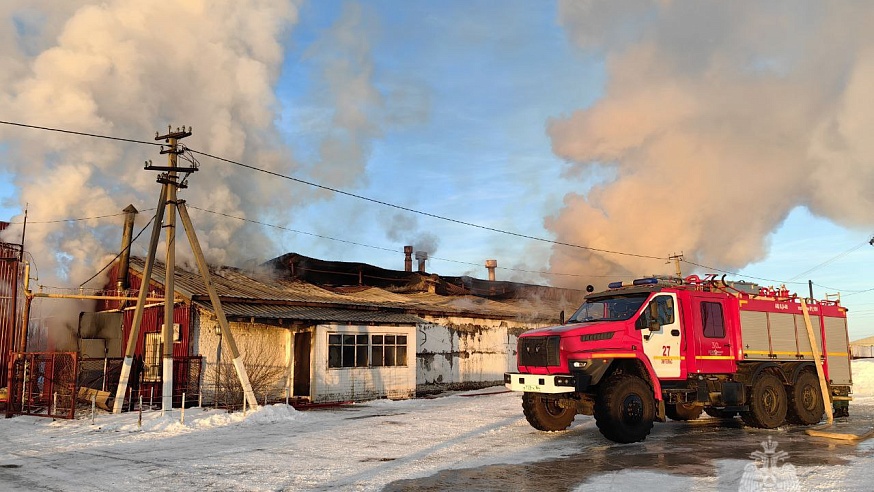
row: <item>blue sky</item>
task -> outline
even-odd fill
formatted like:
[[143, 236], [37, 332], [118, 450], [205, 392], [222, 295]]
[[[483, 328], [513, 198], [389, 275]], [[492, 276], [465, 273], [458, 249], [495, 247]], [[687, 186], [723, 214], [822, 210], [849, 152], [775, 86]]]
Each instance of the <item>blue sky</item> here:
[[[558, 215], [568, 192], [585, 195], [595, 186], [613, 181], [620, 171], [609, 165], [593, 165], [570, 174], [568, 160], [555, 154], [548, 124], [596, 105], [611, 92], [610, 62], [616, 64], [621, 51], [579, 48], [570, 22], [560, 23], [559, 5], [551, 2], [493, 1], [404, 2], [384, 0], [361, 3], [328, 0], [303, 3], [296, 22], [280, 39], [285, 55], [273, 89], [276, 97], [275, 127], [297, 164], [292, 175], [322, 181], [320, 145], [329, 136], [356, 141], [361, 150], [361, 165], [348, 167], [348, 177], [327, 176], [328, 184], [357, 194], [446, 217], [543, 238], [556, 237], [544, 224], [544, 218]], [[485, 277], [484, 260], [496, 257], [500, 267], [498, 278], [544, 283], [552, 277], [522, 272], [549, 269], [550, 245], [415, 215], [342, 196], [316, 198], [302, 184], [282, 183], [280, 192], [304, 197], [305, 203], [284, 213], [271, 210], [258, 219], [298, 230], [371, 246], [367, 247], [268, 228], [256, 231], [275, 240], [269, 252], [277, 255], [292, 251], [319, 258], [366, 262], [389, 268], [402, 268], [402, 245], [420, 240], [435, 247], [427, 270], [442, 274]], [[799, 205], [766, 237], [766, 257], [739, 269], [744, 276], [795, 282], [791, 289], [806, 294], [808, 277], [817, 282], [816, 297], [839, 288], [850, 313], [851, 339], [874, 334], [874, 293], [857, 293], [874, 287], [873, 246], [859, 246], [870, 238], [874, 224], [837, 225]], [[356, 127], [337, 128], [338, 101], [349, 95], [332, 91], [326, 67], [361, 76], [371, 98], [355, 107], [368, 121]], [[0, 171], [0, 218], [20, 214], [22, 202], [10, 165]], [[628, 22], [613, 39], [595, 29], [590, 33], [624, 46], [640, 26]], [[335, 29], [346, 11], [357, 8], [352, 28]], [[152, 207], [157, 188], [141, 189], [142, 207]], [[799, 278], [793, 277], [852, 249], [842, 257]], [[629, 251], [662, 256], [683, 251], [641, 251], [629, 245]], [[728, 189], [722, 195], [743, 195], [743, 190]], [[353, 37], [352, 45], [342, 45], [344, 33]], [[263, 175], [243, 175], [244, 179], [267, 180]], [[136, 139], [143, 135], [118, 134]], [[0, 155], [8, 155], [4, 143]]]

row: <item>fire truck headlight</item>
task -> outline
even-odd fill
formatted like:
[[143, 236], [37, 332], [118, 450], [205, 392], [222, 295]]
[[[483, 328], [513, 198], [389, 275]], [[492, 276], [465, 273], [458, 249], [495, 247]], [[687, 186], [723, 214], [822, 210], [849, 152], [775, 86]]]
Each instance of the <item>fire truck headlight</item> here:
[[576, 369], [584, 369], [589, 365], [589, 361], [585, 360], [583, 361], [571, 361], [570, 366], [571, 364], [571, 368]]

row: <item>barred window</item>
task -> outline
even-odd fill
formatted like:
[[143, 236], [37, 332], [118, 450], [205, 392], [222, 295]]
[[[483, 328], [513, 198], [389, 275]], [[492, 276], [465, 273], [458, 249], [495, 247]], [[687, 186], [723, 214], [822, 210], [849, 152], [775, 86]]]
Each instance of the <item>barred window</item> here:
[[162, 336], [160, 332], [145, 333], [144, 344], [145, 348], [143, 362], [143, 380], [151, 382], [161, 381]]
[[382, 334], [377, 335], [329, 333], [328, 342], [328, 368], [407, 366], [407, 336]]
[[368, 367], [368, 335], [342, 334], [334, 333], [329, 335], [329, 342], [328, 365], [330, 368], [353, 367]]

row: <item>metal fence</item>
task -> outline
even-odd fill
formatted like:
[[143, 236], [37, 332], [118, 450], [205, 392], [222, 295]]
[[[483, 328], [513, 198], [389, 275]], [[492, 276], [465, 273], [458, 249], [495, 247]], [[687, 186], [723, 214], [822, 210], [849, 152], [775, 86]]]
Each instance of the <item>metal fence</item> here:
[[71, 419], [75, 417], [77, 390], [76, 380], [77, 368], [77, 354], [72, 352], [35, 352], [33, 353], [10, 353], [11, 361], [9, 375], [9, 399], [6, 412], [7, 417], [16, 414]]
[[[92, 407], [111, 412], [123, 364], [122, 358], [79, 358], [75, 352], [40, 352], [35, 353], [11, 353], [9, 400], [5, 410], [6, 416], [19, 415], [29, 415], [70, 419], [75, 418], [77, 409], [86, 414]], [[198, 356], [174, 357], [173, 407], [196, 406], [202, 401], [200, 392], [202, 357]], [[122, 409], [129, 411], [144, 408], [160, 408], [163, 381], [143, 381], [143, 372], [135, 360]]]

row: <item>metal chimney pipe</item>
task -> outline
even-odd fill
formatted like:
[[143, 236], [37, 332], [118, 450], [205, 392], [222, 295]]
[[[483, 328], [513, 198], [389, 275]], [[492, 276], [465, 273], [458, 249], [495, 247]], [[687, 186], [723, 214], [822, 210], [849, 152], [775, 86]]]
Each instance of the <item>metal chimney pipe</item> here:
[[130, 251], [133, 234], [134, 223], [138, 210], [130, 203], [123, 211], [125, 215], [121, 248], [121, 253], [119, 259], [119, 265], [116, 274], [116, 284], [120, 290], [128, 289], [129, 275]]
[[424, 251], [418, 251], [415, 253], [415, 257], [418, 262], [418, 273], [425, 273], [425, 264], [428, 257], [428, 253]]
[[485, 260], [485, 267], [487, 268], [489, 281], [494, 282], [496, 279], [495, 270], [497, 266], [497, 260], [493, 259]]
[[405, 257], [404, 264], [404, 272], [412, 272], [412, 262], [413, 246], [409, 245], [404, 247], [404, 253]]

